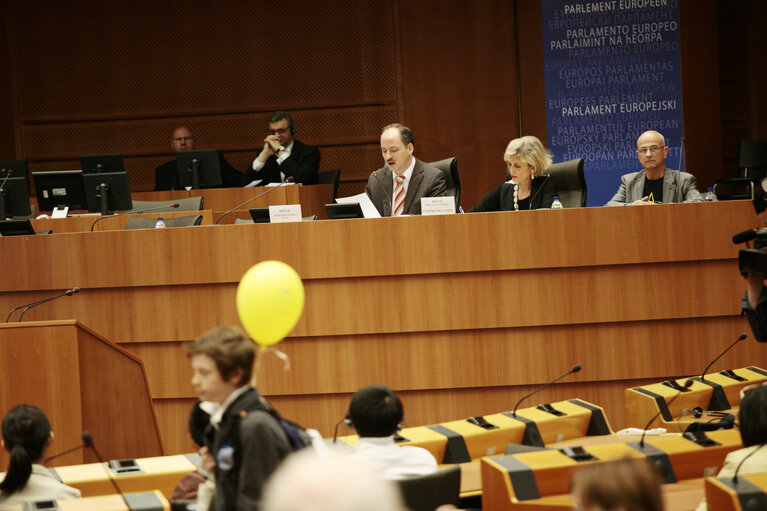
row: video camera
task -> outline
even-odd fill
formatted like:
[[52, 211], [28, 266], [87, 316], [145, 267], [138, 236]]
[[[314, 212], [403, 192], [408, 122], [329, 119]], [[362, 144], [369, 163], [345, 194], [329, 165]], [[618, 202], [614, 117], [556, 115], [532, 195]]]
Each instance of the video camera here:
[[[757, 274], [767, 276], [767, 228], [759, 228], [742, 232], [732, 236], [733, 243], [738, 244], [746, 242], [754, 241], [754, 248], [747, 248], [739, 250], [739, 270], [742, 275], [751, 274]], [[757, 214], [761, 214], [767, 207], [767, 201], [762, 197], [758, 197], [753, 200], [754, 208]]]

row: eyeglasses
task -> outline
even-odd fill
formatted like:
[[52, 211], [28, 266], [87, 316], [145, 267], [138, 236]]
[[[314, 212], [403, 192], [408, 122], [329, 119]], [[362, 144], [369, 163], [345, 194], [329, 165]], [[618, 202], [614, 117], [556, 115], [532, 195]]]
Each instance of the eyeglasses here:
[[188, 142], [193, 140], [193, 137], [179, 137], [177, 138], [172, 138], [171, 140], [174, 142], [181, 142], [183, 141]]
[[289, 128], [280, 128], [282, 129], [271, 130], [267, 130], [267, 132], [269, 135], [273, 135], [278, 134], [282, 135], [286, 134], [289, 130]]
[[654, 146], [644, 147], [640, 147], [637, 149], [637, 153], [642, 154], [646, 153], [648, 151], [655, 153], [665, 147], [666, 146], [662, 146], [652, 145]]

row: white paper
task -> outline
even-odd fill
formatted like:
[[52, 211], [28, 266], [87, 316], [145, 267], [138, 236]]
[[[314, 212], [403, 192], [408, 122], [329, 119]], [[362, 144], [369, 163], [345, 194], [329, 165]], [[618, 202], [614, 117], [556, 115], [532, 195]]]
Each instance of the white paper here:
[[421, 197], [421, 215], [434, 215], [455, 214], [455, 198], [451, 196], [444, 196], [440, 197]]
[[67, 206], [62, 208], [57, 207], [56, 206], [52, 212], [51, 217], [52, 218], [66, 218], [68, 213], [69, 207]]
[[270, 223], [298, 222], [302, 222], [301, 205], [299, 204], [295, 204], [291, 205], [275, 205], [269, 206]]
[[262, 182], [262, 179], [258, 179], [251, 182], [244, 186], [244, 188], [248, 188], [257, 186], [258, 184]]
[[360, 203], [364, 218], [380, 218], [381, 216], [377, 209], [370, 199], [367, 194], [363, 192], [357, 195], [346, 197], [336, 197], [336, 203], [343, 204]]

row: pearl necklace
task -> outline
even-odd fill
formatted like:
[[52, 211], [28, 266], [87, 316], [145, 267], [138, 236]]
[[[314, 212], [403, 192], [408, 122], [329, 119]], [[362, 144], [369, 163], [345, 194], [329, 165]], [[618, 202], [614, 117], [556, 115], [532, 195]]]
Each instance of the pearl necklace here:
[[[514, 210], [517, 211], [519, 210], [518, 201], [518, 185], [516, 182], [512, 181], [512, 182], [514, 186], [513, 196], [514, 204]], [[531, 181], [535, 179], [535, 175], [531, 173]]]

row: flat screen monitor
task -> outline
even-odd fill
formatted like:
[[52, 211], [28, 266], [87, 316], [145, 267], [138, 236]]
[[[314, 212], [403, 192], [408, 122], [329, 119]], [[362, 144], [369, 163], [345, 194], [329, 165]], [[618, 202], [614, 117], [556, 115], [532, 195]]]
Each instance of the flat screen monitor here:
[[254, 223], [269, 223], [270, 221], [269, 207], [257, 207], [255, 208], [250, 208], [249, 211]]
[[221, 170], [218, 150], [212, 149], [200, 150], [182, 151], [176, 153], [177, 161], [177, 167], [179, 186], [182, 188], [196, 189], [201, 188], [214, 188], [221, 187], [222, 182], [221, 177]]
[[27, 217], [31, 215], [31, 211], [28, 180], [26, 177], [11, 177], [0, 179], [0, 220], [16, 217]]
[[35, 232], [28, 218], [24, 220], [4, 220], [0, 221], [0, 235], [4, 236], [25, 235], [34, 235]]
[[85, 210], [87, 207], [82, 171], [78, 170], [62, 171], [32, 172], [38, 203], [39, 211], [51, 211], [57, 207], [67, 207], [71, 210]]
[[8, 171], [11, 171], [10, 177], [23, 177], [29, 180], [28, 164], [28, 160], [0, 160], [0, 178], [4, 178], [8, 175]]
[[82, 170], [83, 174], [95, 173], [114, 172], [124, 172], [124, 168], [123, 157], [121, 153], [111, 153], [107, 154], [103, 154], [83, 155], [80, 157]]
[[361, 218], [365, 218], [360, 204], [355, 202], [356, 203], [334, 204], [325, 204], [325, 208], [329, 218], [334, 219]]
[[99, 212], [103, 215], [110, 214], [116, 210], [131, 210], [133, 206], [131, 196], [128, 176], [126, 172], [107, 172], [109, 173], [87, 174], [83, 174], [83, 179], [87, 208], [89, 212]]

